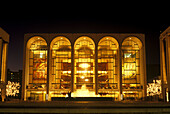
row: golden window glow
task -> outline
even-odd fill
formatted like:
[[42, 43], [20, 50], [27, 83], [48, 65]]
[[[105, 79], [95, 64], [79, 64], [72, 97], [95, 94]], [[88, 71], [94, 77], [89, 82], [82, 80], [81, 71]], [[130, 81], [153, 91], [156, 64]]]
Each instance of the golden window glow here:
[[85, 69], [90, 67], [90, 65], [86, 63], [83, 63], [78, 66]]
[[123, 81], [121, 82], [131, 84], [136, 83], [140, 83], [140, 80], [138, 79], [140, 79], [139, 75], [140, 75], [139, 69], [140, 71], [140, 63], [139, 65], [140, 59], [140, 55], [139, 57], [140, 52], [138, 44], [133, 41], [132, 38], [128, 38], [130, 39], [125, 40], [122, 45], [122, 75], [123, 75], [122, 79]]
[[29, 65], [30, 69], [29, 73], [30, 77], [30, 83], [46, 83], [47, 73], [47, 45], [45, 41], [39, 38], [39, 39], [35, 41], [31, 44], [30, 51], [29, 63], [30, 63]]
[[86, 77], [82, 76], [80, 77], [83, 79]]
[[53, 91], [51, 95], [53, 97], [57, 95], [62, 94], [59, 96], [65, 96], [65, 93], [68, 93], [68, 91], [71, 91], [71, 45], [68, 39], [64, 37], [57, 37], [52, 41], [51, 45], [52, 59], [51, 58], [52, 65], [52, 69], [51, 84], [50, 91]]
[[86, 88], [92, 91], [96, 90], [95, 89], [95, 61], [94, 57], [95, 57], [94, 51], [95, 47], [94, 42], [88, 37], [81, 37], [77, 39], [74, 46], [75, 50], [74, 55], [75, 59], [73, 60], [75, 61], [74, 64], [75, 69], [74, 80], [74, 91], [76, 91], [76, 89], [81, 89], [81, 88], [83, 85], [87, 87]]
[[[106, 36], [101, 38], [104, 34], [100, 34], [95, 36], [91, 35], [95, 42], [90, 38], [86, 36], [82, 36], [76, 39], [77, 35], [73, 36], [65, 35], [71, 39], [69, 39], [63, 36], [59, 36], [52, 38], [53, 35], [46, 39], [48, 43], [48, 47], [46, 42], [44, 38], [38, 37], [34, 37], [30, 39], [27, 43], [26, 48], [27, 50], [25, 58], [26, 58], [26, 67], [24, 72], [25, 78], [25, 84], [26, 98], [24, 95], [24, 99], [34, 100], [41, 101], [45, 101], [46, 93], [49, 97], [49, 100], [51, 100], [55, 97], [68, 97], [68, 92], [71, 92], [72, 97], [111, 97], [115, 100], [120, 100], [121, 98], [128, 99], [140, 99], [141, 97], [145, 97], [144, 93], [145, 85], [145, 70], [142, 68], [145, 67], [144, 58], [142, 44], [138, 38], [134, 37], [129, 37], [124, 40], [122, 44], [117, 43], [122, 41], [126, 35], [121, 36], [118, 41], [114, 38], [110, 36]], [[48, 59], [48, 65], [46, 64]], [[48, 70], [48, 76], [47, 73], [47, 68]], [[117, 37], [117, 35], [114, 36]]]
[[[29, 70], [29, 77], [27, 81], [26, 90], [26, 98], [31, 100], [32, 99], [41, 101], [46, 99], [43, 98], [43, 97], [46, 90], [47, 76], [47, 44], [46, 42], [43, 38], [39, 37], [34, 37], [30, 39], [27, 44], [28, 52], [27, 54], [29, 55], [28, 58], [28, 65], [27, 63]], [[43, 94], [39, 94], [38, 91], [41, 93]]]
[[114, 38], [110, 37], [104, 37], [99, 41], [98, 48], [98, 85], [99, 89], [98, 90], [100, 95], [105, 96], [110, 96], [115, 97], [115, 98], [119, 96], [115, 96], [117, 92], [116, 89], [118, 89], [118, 77], [117, 73], [118, 69], [117, 70], [118, 60], [117, 54], [118, 48], [118, 43]]
[[40, 56], [40, 58], [43, 58], [43, 53], [41, 51]]
[[[140, 40], [134, 37], [130, 37], [130, 38], [125, 39], [123, 43], [122, 44], [122, 86], [124, 98], [129, 100], [133, 100], [137, 99], [141, 96], [142, 92], [140, 89], [144, 88], [143, 87], [141, 84], [140, 75], [140, 51], [141, 45]], [[140, 91], [135, 91], [138, 90]]]

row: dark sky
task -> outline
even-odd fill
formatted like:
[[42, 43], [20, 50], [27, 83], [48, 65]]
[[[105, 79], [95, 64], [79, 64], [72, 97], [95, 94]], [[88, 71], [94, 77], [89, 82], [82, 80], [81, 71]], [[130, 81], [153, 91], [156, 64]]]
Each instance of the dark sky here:
[[108, 17], [99, 15], [97, 16], [82, 16], [84, 15], [71, 17], [72, 16], [61, 16], [49, 17], [49, 15], [45, 16], [39, 15], [26, 16], [17, 15], [13, 16], [9, 16], [5, 18], [1, 18], [0, 21], [0, 25], [4, 30], [10, 34], [10, 39], [8, 57], [8, 68], [12, 70], [12, 71], [16, 71], [20, 69], [22, 69], [23, 65], [22, 66], [23, 60], [23, 46], [24, 34], [27, 33], [46, 33], [67, 32], [71, 33], [74, 32], [79, 32], [88, 33], [101, 32], [108, 33], [106, 32], [117, 33], [144, 33], [146, 36], [146, 60], [148, 65], [154, 64], [158, 64], [158, 66], [160, 62], [159, 57], [159, 37], [160, 31], [163, 31], [170, 25], [166, 24], [160, 24], [156, 22], [151, 21], [144, 22], [140, 20], [138, 20], [134, 22], [133, 19], [129, 21], [124, 21], [117, 19], [114, 18], [116, 17]]

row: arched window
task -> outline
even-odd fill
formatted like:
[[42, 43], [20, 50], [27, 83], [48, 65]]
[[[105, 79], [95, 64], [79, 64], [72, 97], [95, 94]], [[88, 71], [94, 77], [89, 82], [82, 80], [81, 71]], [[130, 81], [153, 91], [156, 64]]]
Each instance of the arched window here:
[[98, 44], [98, 85], [99, 91], [98, 89], [99, 94], [107, 95], [105, 94], [107, 94], [110, 89], [112, 93], [113, 91], [114, 93], [113, 89], [118, 89], [118, 57], [118, 48], [119, 46], [117, 41], [112, 37], [103, 37]]
[[38, 84], [38, 83], [41, 84], [46, 84], [47, 80], [46, 81], [47, 77], [47, 44], [44, 39], [43, 39], [39, 37], [32, 43], [31, 44], [29, 50], [29, 83]]
[[[138, 38], [134, 37], [131, 37], [127, 38], [123, 41], [122, 46], [122, 88], [124, 91], [128, 90], [132, 90], [141, 89], [140, 72], [140, 49], [142, 48], [142, 44], [140, 40]], [[129, 93], [127, 92], [125, 96], [126, 97], [137, 98], [139, 95], [139, 93]]]
[[74, 48], [74, 64], [75, 68], [74, 75], [74, 89], [81, 89], [82, 85], [85, 85], [87, 89], [92, 90], [96, 89], [95, 88], [95, 45], [92, 39], [88, 37], [84, 36], [79, 38], [78, 38], [75, 43]]
[[26, 87], [26, 97], [29, 101], [30, 99], [32, 100], [45, 101], [45, 96], [47, 84], [47, 45], [46, 41], [43, 38], [36, 36], [34, 37], [33, 37], [27, 42], [26, 57], [26, 75], [25, 79]]
[[55, 94], [52, 94], [52, 98], [53, 97], [57, 96], [57, 92], [57, 91], [54, 90], [60, 90], [58, 93], [63, 93], [64, 95], [64, 90], [66, 94], [67, 93], [71, 90], [71, 45], [70, 41], [66, 38], [61, 36], [62, 37], [57, 37], [51, 42], [52, 60], [51, 58], [52, 66], [52, 75], [50, 83], [51, 83], [51, 87], [50, 89], [55, 91]]

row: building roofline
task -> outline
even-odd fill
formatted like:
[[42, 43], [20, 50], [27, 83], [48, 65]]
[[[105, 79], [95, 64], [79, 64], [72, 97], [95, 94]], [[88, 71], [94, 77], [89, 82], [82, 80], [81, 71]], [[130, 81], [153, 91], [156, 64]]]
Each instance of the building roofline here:
[[5, 42], [9, 42], [9, 34], [0, 27], [0, 38], [2, 38]]
[[170, 26], [159, 35], [162, 37], [163, 37], [168, 34], [170, 34]]

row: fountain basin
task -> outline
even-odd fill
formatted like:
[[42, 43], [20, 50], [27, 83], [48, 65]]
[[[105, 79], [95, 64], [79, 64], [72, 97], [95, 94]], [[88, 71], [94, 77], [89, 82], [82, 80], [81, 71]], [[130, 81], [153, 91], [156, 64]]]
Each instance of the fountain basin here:
[[52, 96], [51, 101], [115, 101], [115, 98], [113, 97], [70, 97], [72, 98], [66, 97], [53, 97]]

